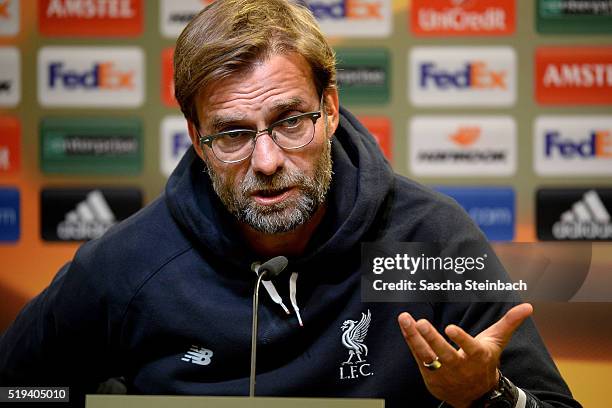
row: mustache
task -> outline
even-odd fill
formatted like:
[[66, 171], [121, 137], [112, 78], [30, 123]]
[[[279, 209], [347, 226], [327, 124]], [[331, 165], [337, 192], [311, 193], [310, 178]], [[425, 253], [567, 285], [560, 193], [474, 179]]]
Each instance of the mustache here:
[[291, 187], [304, 185], [307, 181], [307, 177], [299, 171], [282, 169], [282, 171], [269, 175], [258, 173], [250, 173], [245, 176], [241, 188], [242, 195], [250, 195], [256, 192], [275, 191], [283, 190]]

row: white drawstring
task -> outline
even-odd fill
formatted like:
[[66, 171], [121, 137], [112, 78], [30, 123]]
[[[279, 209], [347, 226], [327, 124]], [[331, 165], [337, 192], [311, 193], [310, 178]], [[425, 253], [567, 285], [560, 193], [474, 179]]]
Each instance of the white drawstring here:
[[262, 283], [273, 301], [281, 306], [288, 316], [290, 312], [283, 302], [282, 299], [275, 288], [274, 284], [270, 281], [262, 281]]
[[303, 327], [303, 323], [299, 312], [299, 308], [297, 304], [296, 294], [297, 288], [296, 281], [297, 283], [298, 274], [299, 273], [295, 272], [291, 275], [289, 283], [290, 295], [290, 300], [294, 310], [296, 313], [298, 319], [299, 325]]
[[[297, 302], [296, 291], [297, 293], [297, 283], [298, 273], [294, 271], [291, 276], [289, 281], [289, 285], [290, 299], [292, 307], [295, 312], [300, 326], [303, 327], [303, 321], [302, 321]], [[272, 281], [262, 281], [263, 285], [273, 302], [281, 306], [287, 315], [291, 314], [287, 307], [285, 306]], [[251, 268], [257, 276], [260, 265], [258, 262], [251, 264]]]
[[[267, 281], [263, 280], [262, 283], [274, 303], [279, 304], [289, 316], [290, 312], [286, 306], [285, 306], [272, 281]], [[254, 264], [253, 270], [257, 276], [260, 264]]]

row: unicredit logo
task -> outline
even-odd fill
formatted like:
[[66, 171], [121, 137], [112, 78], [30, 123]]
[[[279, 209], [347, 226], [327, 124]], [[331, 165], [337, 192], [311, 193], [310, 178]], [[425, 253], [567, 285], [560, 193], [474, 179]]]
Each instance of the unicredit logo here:
[[98, 88], [105, 89], [133, 89], [134, 85], [133, 81], [134, 71], [123, 71], [116, 68], [113, 62], [108, 61], [93, 64], [90, 70], [83, 71], [67, 68], [63, 62], [55, 62], [49, 65], [49, 71], [48, 75], [50, 88], [63, 87], [67, 89], [75, 89], [79, 88], [92, 89]]
[[480, 0], [476, 1], [446, 0], [412, 0], [410, 8], [411, 31], [416, 35], [425, 36], [472, 36], [495, 35], [508, 35], [515, 31], [515, 21], [516, 9], [515, 0]]
[[507, 18], [505, 10], [501, 8], [490, 7], [483, 12], [477, 12], [467, 11], [459, 7], [455, 7], [439, 11], [432, 8], [426, 8], [418, 10], [418, 23], [423, 31], [446, 31], [450, 30], [459, 32], [464, 31], [504, 31], [507, 27]]
[[550, 131], [545, 134], [545, 154], [548, 158], [556, 154], [565, 158], [581, 157], [584, 158], [612, 158], [612, 133], [608, 130], [594, 130], [591, 134], [584, 139], [579, 141], [575, 141], [567, 138], [563, 138], [559, 131]]
[[500, 89], [504, 90], [507, 88], [506, 75], [506, 71], [498, 71], [490, 69], [487, 63], [482, 61], [473, 61], [465, 64], [463, 68], [455, 71], [445, 69], [439, 66], [434, 62], [427, 62], [420, 65], [420, 79], [419, 83], [421, 88], [425, 88], [432, 87], [440, 89]]

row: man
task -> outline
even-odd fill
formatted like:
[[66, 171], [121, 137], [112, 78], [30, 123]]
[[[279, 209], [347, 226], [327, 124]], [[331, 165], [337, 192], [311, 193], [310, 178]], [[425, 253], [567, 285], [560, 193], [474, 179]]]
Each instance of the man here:
[[438, 242], [448, 246], [485, 239], [455, 203], [392, 172], [370, 135], [350, 113], [339, 107], [335, 78], [334, 55], [307, 9], [282, 0], [218, 0], [193, 19], [178, 39], [175, 54], [175, 93], [188, 122], [193, 145], [170, 178], [163, 196], [98, 240], [85, 244], [45, 291], [28, 305], [0, 341], [0, 377], [3, 385], [65, 384], [78, 393], [109, 377], [124, 376], [128, 392], [154, 394], [243, 395], [248, 393], [251, 299], [255, 277], [250, 265], [280, 254], [289, 257], [288, 271], [275, 279], [260, 307], [257, 395], [384, 398], [388, 407], [485, 406], [532, 407], [578, 407], [528, 318], [532, 307], [523, 304], [511, 309], [502, 304], [398, 303], [362, 303], [360, 296], [360, 243], [371, 241], [405, 241]]

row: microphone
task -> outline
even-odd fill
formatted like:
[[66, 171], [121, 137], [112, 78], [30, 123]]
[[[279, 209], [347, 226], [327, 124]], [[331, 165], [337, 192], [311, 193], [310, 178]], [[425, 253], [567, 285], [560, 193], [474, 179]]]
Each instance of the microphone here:
[[288, 259], [283, 256], [278, 256], [269, 260], [260, 266], [258, 270], [258, 275], [263, 276], [262, 280], [268, 281], [274, 278], [284, 270], [288, 264]]
[[251, 340], [251, 363], [250, 374], [249, 397], [254, 397], [255, 393], [256, 359], [256, 352], [258, 329], [258, 305], [259, 301], [258, 297], [259, 289], [262, 280], [270, 281], [284, 270], [288, 264], [287, 258], [283, 256], [277, 256], [260, 265], [258, 263], [254, 263], [250, 266], [258, 275], [254, 292], [253, 299], [252, 337]]

